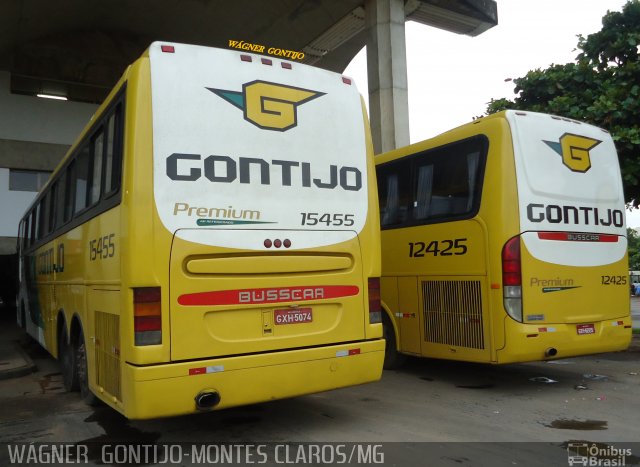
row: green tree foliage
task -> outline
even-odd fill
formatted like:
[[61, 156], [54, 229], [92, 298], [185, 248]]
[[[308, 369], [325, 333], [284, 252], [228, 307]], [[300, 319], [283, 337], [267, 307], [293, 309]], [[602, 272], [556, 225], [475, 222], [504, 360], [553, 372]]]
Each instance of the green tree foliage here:
[[529, 72], [523, 77], [514, 80], [516, 97], [512, 100], [506, 99], [491, 100], [487, 108], [487, 114], [507, 109], [528, 110], [555, 114], [590, 123], [606, 129], [611, 133], [618, 151], [623, 178], [626, 200], [636, 207], [640, 204], [640, 60], [639, 56], [640, 32], [640, 0], [630, 0], [620, 12], [609, 12], [603, 17], [601, 30], [586, 37], [578, 36], [577, 48], [580, 52], [575, 62], [562, 65], [555, 64], [544, 70], [538, 69]]
[[638, 271], [640, 268], [640, 236], [635, 229], [628, 228], [627, 231], [628, 248], [629, 264], [629, 269]]

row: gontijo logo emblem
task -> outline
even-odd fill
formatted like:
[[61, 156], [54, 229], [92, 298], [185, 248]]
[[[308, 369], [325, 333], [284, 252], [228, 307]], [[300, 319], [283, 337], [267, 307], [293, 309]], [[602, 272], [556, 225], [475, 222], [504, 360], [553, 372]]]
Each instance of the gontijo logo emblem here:
[[242, 85], [242, 92], [211, 88], [207, 89], [243, 111], [244, 119], [262, 129], [284, 131], [294, 128], [297, 124], [297, 107], [325, 94], [321, 92], [257, 80]]
[[569, 133], [565, 133], [559, 140], [559, 142], [547, 141], [543, 140], [547, 145], [562, 157], [563, 164], [573, 171], [583, 173], [591, 169], [590, 150], [602, 142], [596, 139]]

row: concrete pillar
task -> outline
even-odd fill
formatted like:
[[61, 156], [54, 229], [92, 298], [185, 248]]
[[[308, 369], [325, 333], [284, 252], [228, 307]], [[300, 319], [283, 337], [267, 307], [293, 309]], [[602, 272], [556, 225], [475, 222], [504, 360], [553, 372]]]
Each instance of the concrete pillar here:
[[409, 127], [408, 98], [404, 0], [365, 0], [365, 18], [367, 33], [367, 62], [369, 97], [369, 108], [374, 148], [376, 154], [409, 144]]

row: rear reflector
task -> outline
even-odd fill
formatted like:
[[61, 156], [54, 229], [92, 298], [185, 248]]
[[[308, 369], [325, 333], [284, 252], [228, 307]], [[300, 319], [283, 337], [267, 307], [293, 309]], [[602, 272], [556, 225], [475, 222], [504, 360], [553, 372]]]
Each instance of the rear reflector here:
[[342, 79], [343, 83], [348, 84], [346, 85], [350, 85], [352, 84], [352, 80], [350, 78], [346, 77], [343, 76]]
[[380, 285], [380, 278], [376, 277], [374, 278], [369, 278], [368, 281], [369, 309], [369, 321], [371, 324], [376, 323], [381, 323], [381, 308]]
[[241, 55], [240, 57], [242, 62], [252, 62], [252, 57], [248, 55]]
[[161, 47], [161, 51], [165, 53], [175, 53], [175, 49], [174, 46], [170, 45], [162, 45]]
[[139, 346], [160, 344], [162, 340], [161, 303], [161, 287], [133, 288], [134, 327], [135, 345]]

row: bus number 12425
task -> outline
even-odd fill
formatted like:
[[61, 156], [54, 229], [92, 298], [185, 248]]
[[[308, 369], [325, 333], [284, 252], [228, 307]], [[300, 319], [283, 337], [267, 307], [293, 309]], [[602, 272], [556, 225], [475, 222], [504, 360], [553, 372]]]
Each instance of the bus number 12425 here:
[[409, 242], [409, 257], [424, 257], [426, 253], [435, 256], [443, 256], [464, 255], [467, 253], [466, 238], [459, 238], [450, 240], [448, 239], [439, 241], [435, 240], [427, 244], [424, 242]]

